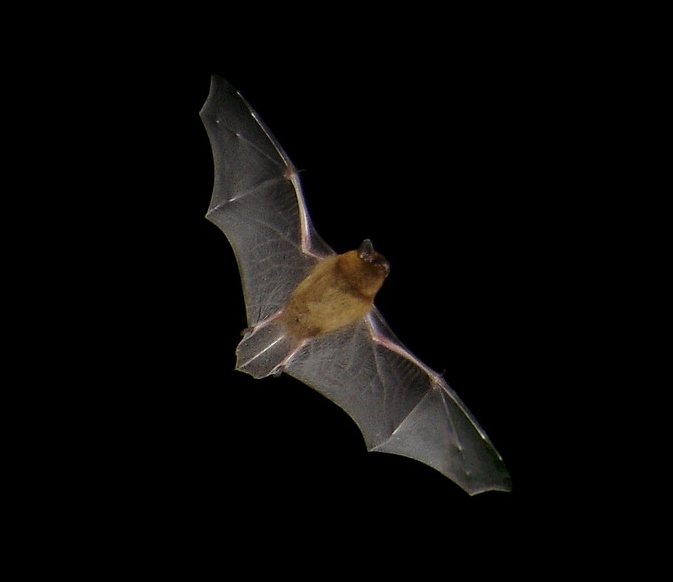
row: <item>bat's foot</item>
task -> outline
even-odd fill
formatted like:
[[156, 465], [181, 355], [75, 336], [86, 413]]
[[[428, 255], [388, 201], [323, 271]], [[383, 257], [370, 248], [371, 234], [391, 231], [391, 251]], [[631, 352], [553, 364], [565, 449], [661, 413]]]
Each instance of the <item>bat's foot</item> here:
[[281, 376], [284, 371], [286, 367], [292, 360], [295, 355], [304, 345], [306, 341], [300, 341], [288, 354], [281, 363], [276, 366], [270, 373], [273, 377], [277, 377]]

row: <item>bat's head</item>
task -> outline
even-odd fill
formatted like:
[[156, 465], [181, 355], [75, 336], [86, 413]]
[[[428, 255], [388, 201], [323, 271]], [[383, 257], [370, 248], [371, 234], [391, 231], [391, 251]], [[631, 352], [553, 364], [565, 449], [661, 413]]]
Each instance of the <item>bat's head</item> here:
[[381, 287], [390, 269], [388, 261], [379, 253], [374, 250], [370, 240], [365, 240], [357, 250], [352, 250], [337, 257], [338, 273], [345, 279], [346, 287], [367, 302], [373, 301], [375, 295]]
[[371, 271], [376, 278], [380, 278], [380, 282], [382, 285], [384, 279], [386, 278], [390, 270], [390, 265], [383, 255], [374, 250], [371, 240], [365, 239], [360, 246], [358, 250], [358, 256], [364, 264], [367, 269]]

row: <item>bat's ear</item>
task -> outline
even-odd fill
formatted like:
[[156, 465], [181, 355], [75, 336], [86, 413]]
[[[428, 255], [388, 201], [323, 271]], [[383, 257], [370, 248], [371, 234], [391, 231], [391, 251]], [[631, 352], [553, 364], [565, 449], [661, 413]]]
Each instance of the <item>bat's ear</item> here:
[[365, 239], [361, 244], [358, 250], [358, 254], [361, 259], [370, 262], [373, 258], [375, 253], [373, 245], [370, 239]]

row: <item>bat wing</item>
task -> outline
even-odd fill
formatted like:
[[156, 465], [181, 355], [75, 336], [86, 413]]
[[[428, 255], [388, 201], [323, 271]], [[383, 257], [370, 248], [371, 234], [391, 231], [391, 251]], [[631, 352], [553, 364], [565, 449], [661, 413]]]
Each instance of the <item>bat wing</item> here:
[[[332, 400], [344, 409], [360, 427], [369, 450], [399, 454], [424, 462], [447, 476], [471, 494], [492, 490], [510, 491], [510, 480], [500, 456], [468, 410], [443, 379], [423, 364], [398, 341], [377, 310], [373, 309], [368, 316], [356, 324], [308, 341], [292, 356], [284, 370]], [[281, 310], [292, 292], [319, 260], [334, 253], [315, 232], [307, 214], [296, 170], [271, 133], [239, 93], [224, 79], [213, 75], [209, 96], [200, 113], [212, 146], [215, 168], [215, 184], [207, 217], [225, 233], [234, 250], [241, 275], [249, 325], [253, 326]], [[265, 339], [264, 333], [275, 331], [272, 325], [250, 337]]]
[[511, 491], [511, 481], [500, 455], [468, 409], [441, 376], [429, 369], [404, 347], [390, 330], [378, 310], [374, 309], [367, 317], [356, 325], [323, 336], [307, 343], [288, 365], [285, 371], [323, 394], [345, 410], [356, 422], [363, 434], [368, 450], [402, 455], [426, 463], [451, 479], [471, 495], [491, 490]]
[[207, 218], [223, 231], [233, 246], [241, 276], [246, 306], [248, 325], [252, 326], [281, 309], [294, 289], [320, 258], [335, 253], [315, 232], [306, 210], [296, 169], [271, 133], [251, 107], [230, 83], [218, 76], [212, 76], [209, 95], [200, 113], [208, 134], [213, 152], [215, 171], [214, 187]]

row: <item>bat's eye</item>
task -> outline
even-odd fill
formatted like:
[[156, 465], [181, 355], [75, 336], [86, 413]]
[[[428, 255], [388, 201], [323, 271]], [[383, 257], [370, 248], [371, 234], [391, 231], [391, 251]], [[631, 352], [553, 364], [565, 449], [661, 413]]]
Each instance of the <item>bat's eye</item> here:
[[390, 271], [390, 263], [381, 255], [377, 253], [377, 257], [371, 262], [382, 269], [384, 277], [387, 277]]

